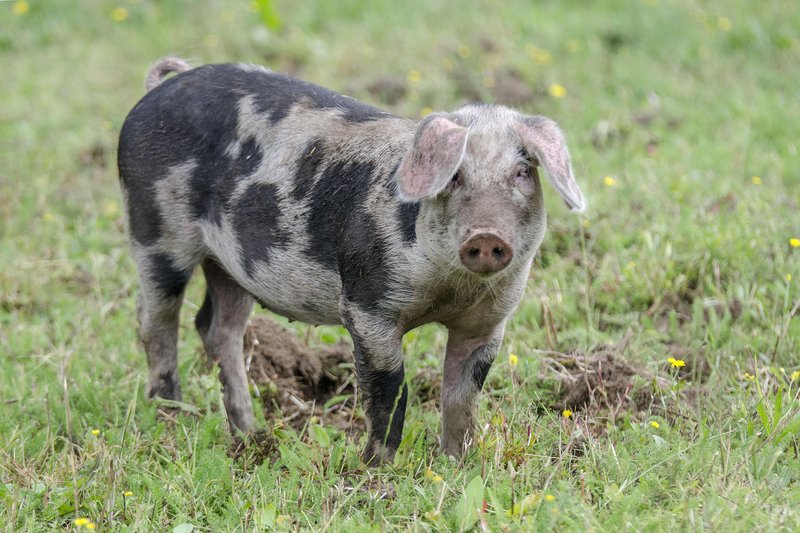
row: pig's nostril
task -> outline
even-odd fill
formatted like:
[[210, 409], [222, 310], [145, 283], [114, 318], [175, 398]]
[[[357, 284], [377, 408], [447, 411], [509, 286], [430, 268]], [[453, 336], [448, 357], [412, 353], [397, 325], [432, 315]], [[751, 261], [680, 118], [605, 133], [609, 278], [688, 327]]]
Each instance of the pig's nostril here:
[[480, 248], [475, 247], [468, 249], [468, 254], [471, 258], [475, 258], [479, 256], [480, 252]]
[[505, 249], [501, 247], [495, 247], [492, 252], [494, 257], [499, 260], [499, 259], [503, 259], [505, 255]]

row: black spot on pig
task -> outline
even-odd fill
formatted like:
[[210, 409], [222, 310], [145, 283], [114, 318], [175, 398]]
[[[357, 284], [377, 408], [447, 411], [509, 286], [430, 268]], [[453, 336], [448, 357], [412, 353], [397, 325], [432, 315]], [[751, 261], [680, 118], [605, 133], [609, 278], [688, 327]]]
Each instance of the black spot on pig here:
[[390, 288], [391, 272], [388, 265], [388, 247], [371, 216], [361, 207], [348, 219], [347, 228], [341, 238], [338, 260], [344, 298], [357, 304], [364, 309], [375, 309], [379, 303], [385, 300], [385, 296]]
[[[135, 185], [126, 189], [130, 233], [134, 241], [146, 246], [153, 244], [161, 237], [161, 214], [155, 199], [153, 187]], [[132, 172], [126, 175], [131, 178]]]
[[232, 210], [233, 216], [232, 225], [236, 232], [243, 259], [243, 267], [248, 275], [252, 275], [256, 261], [268, 261], [270, 257], [270, 251], [276, 247], [282, 247], [288, 244], [290, 238], [288, 233], [280, 224], [279, 198], [277, 194], [277, 188], [274, 184], [258, 183], [249, 187], [242, 195]]
[[248, 88], [249, 92], [255, 96], [258, 109], [261, 113], [269, 114], [270, 121], [275, 124], [287, 117], [293, 105], [302, 101], [317, 109], [329, 109], [339, 111], [346, 121], [359, 123], [391, 117], [389, 113], [317, 85], [290, 77], [282, 74], [263, 71], [247, 72]]
[[192, 274], [191, 270], [182, 270], [175, 267], [171, 258], [165, 254], [153, 254], [149, 259], [150, 264], [148, 274], [165, 297], [176, 297], [181, 295]]
[[324, 141], [318, 138], [307, 145], [298, 159], [294, 176], [294, 188], [291, 193], [294, 200], [301, 200], [307, 196], [311, 190], [316, 175], [326, 156]]
[[481, 389], [490, 370], [493, 363], [492, 359], [488, 360], [482, 358], [475, 361], [472, 372], [474, 372], [472, 376], [475, 383], [478, 389]]
[[359, 210], [365, 200], [375, 173], [375, 165], [368, 162], [335, 162], [327, 167], [313, 187], [310, 197], [310, 207], [308, 217], [308, 230], [310, 237], [307, 253], [314, 260], [334, 271], [337, 269], [337, 252], [338, 244], [344, 230], [348, 225], [348, 218]]
[[416, 223], [420, 207], [420, 203], [416, 202], [414, 203], [400, 203], [398, 210], [398, 220], [402, 237], [405, 243], [410, 244], [416, 241]]

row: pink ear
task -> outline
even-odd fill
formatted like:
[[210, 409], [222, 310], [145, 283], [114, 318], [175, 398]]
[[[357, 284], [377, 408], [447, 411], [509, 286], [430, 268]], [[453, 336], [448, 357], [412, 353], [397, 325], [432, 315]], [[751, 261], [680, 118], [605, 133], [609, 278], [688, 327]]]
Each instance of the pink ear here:
[[435, 195], [445, 187], [461, 163], [466, 147], [467, 129], [439, 115], [433, 115], [420, 122], [411, 148], [404, 158], [397, 172], [398, 186], [401, 199], [412, 202]]
[[582, 212], [586, 209], [586, 205], [583, 195], [574, 178], [572, 170], [568, 150], [563, 135], [555, 122], [545, 117], [540, 116], [524, 117], [515, 125], [527, 152], [539, 161], [546, 171], [552, 185], [572, 210]]

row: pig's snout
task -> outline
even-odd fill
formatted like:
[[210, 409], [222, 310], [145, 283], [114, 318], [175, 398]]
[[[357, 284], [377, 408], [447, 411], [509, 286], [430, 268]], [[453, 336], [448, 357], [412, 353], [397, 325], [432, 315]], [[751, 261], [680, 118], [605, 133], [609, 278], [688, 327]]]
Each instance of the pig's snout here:
[[470, 270], [476, 273], [485, 274], [500, 272], [509, 264], [513, 256], [513, 250], [507, 242], [493, 233], [484, 231], [473, 235], [462, 244], [459, 251], [461, 262]]

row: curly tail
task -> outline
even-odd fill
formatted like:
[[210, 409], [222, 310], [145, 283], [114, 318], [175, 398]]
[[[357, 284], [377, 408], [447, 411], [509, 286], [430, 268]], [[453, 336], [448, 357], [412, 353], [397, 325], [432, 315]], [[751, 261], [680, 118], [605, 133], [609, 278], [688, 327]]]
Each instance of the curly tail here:
[[166, 76], [171, 73], [181, 73], [191, 69], [190, 65], [183, 60], [176, 57], [167, 57], [158, 61], [150, 68], [146, 77], [145, 84], [146, 90], [149, 92], [163, 82]]

